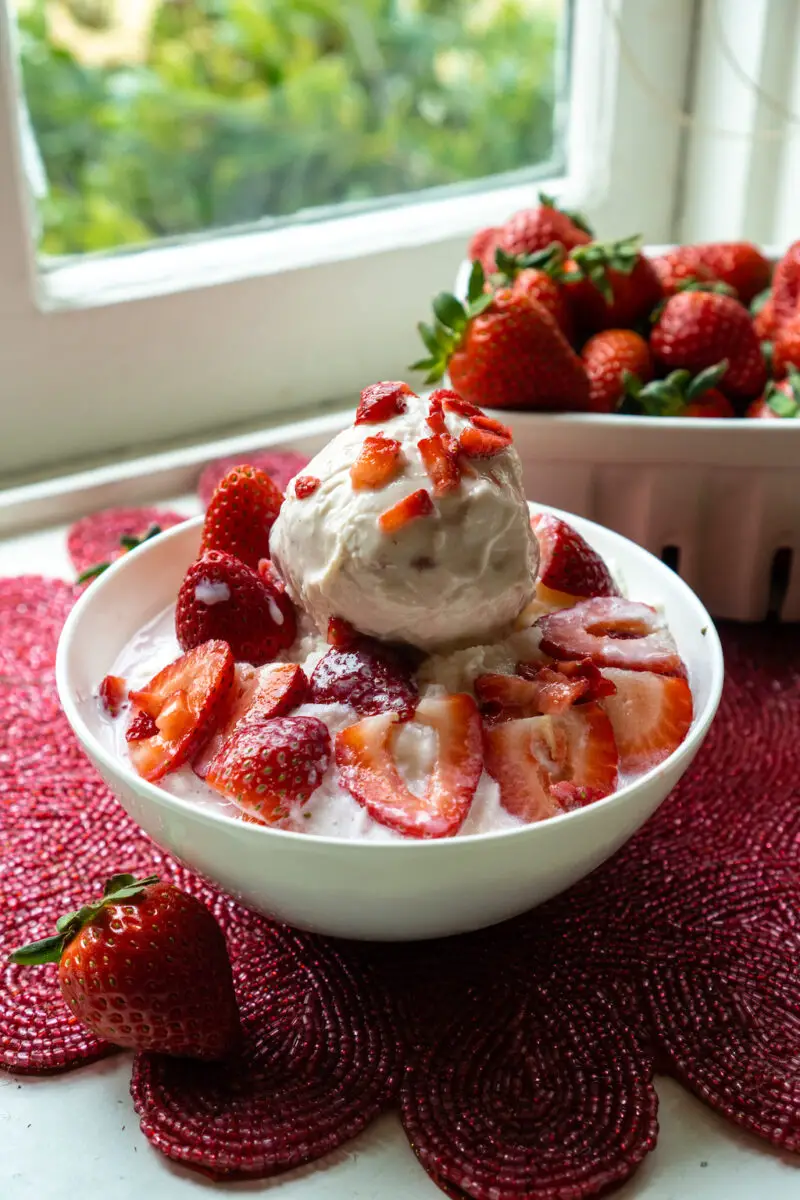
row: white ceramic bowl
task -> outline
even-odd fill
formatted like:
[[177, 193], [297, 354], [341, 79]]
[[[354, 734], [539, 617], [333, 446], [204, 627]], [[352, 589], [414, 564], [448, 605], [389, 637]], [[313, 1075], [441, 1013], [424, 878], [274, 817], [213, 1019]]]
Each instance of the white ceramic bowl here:
[[251, 908], [303, 928], [354, 939], [407, 940], [449, 935], [487, 926], [522, 912], [571, 886], [616, 851], [658, 807], [693, 761], [716, 711], [723, 681], [723, 659], [717, 634], [702, 604], [676, 574], [637, 545], [591, 522], [561, 512], [616, 569], [630, 597], [662, 605], [689, 671], [696, 713], [692, 728], [681, 747], [661, 765], [613, 795], [586, 808], [518, 830], [424, 842], [362, 843], [258, 827], [194, 805], [140, 779], [128, 763], [114, 756], [103, 739], [96, 687], [128, 640], [146, 622], [174, 601], [180, 583], [199, 546], [201, 517], [174, 528], [121, 559], [85, 592], [66, 621], [58, 650], [57, 681], [64, 712], [93, 763], [128, 812], [160, 846]]

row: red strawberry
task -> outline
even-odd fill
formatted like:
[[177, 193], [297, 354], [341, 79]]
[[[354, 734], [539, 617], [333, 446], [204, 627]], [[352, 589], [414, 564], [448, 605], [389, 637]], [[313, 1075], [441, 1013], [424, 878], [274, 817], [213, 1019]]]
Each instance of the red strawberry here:
[[507, 449], [513, 441], [511, 432], [506, 426], [479, 415], [472, 419], [471, 423], [463, 428], [459, 436], [458, 443], [459, 450], [465, 457], [482, 458], [489, 458]]
[[722, 242], [700, 244], [684, 248], [694, 251], [698, 262], [708, 269], [714, 278], [733, 288], [740, 301], [746, 305], [769, 285], [772, 272], [771, 264], [755, 246], [746, 242]]
[[212, 638], [227, 640], [236, 660], [260, 665], [274, 658], [279, 651], [292, 645], [296, 635], [296, 619], [294, 607], [285, 592], [231, 555], [211, 550], [190, 566], [179, 591], [175, 616], [177, 638], [182, 648], [188, 649]]
[[418, 705], [415, 721], [434, 730], [437, 736], [436, 759], [422, 795], [412, 793], [398, 771], [391, 744], [398, 717], [392, 712], [366, 718], [336, 734], [335, 753], [341, 783], [375, 820], [409, 837], [434, 838], [454, 835], [466, 818], [482, 772], [483, 762], [481, 721], [474, 701], [469, 695], [458, 693], [424, 700]]
[[213, 733], [224, 717], [234, 680], [234, 659], [225, 641], [208, 641], [183, 655], [156, 674], [144, 687], [129, 694], [134, 707], [132, 722], [127, 734], [129, 756], [136, 770], [145, 780], [154, 781], [192, 759]]
[[354, 490], [379, 489], [389, 483], [402, 470], [402, 455], [400, 442], [380, 434], [366, 437], [358, 457], [350, 469], [351, 482]]
[[289, 483], [307, 464], [309, 460], [307, 456], [291, 451], [276, 449], [249, 451], [213, 460], [205, 467], [198, 482], [198, 494], [203, 508], [207, 507], [216, 488], [227, 473], [235, 467], [244, 465], [259, 469], [271, 477], [279, 491], [285, 491]]
[[294, 481], [294, 489], [295, 497], [300, 500], [308, 498], [316, 492], [321, 485], [321, 480], [315, 476], [307, 475], [298, 475]]
[[124, 678], [107, 674], [101, 682], [98, 689], [98, 696], [104, 709], [113, 717], [118, 716], [126, 698], [127, 688]]
[[616, 692], [602, 702], [612, 724], [620, 759], [620, 769], [629, 772], [647, 771], [668, 757], [683, 741], [691, 725], [693, 714], [692, 692], [685, 678], [670, 677], [645, 671], [606, 669], [603, 674], [615, 685]]
[[614, 687], [593, 662], [588, 659], [557, 661], [543, 665], [538, 662], [518, 663], [516, 669], [519, 675], [538, 684], [541, 690], [541, 713], [562, 712], [573, 703], [599, 700], [613, 694]]
[[[617, 753], [612, 727], [607, 716], [597, 704], [586, 704], [563, 714], [524, 718], [492, 726], [485, 731], [486, 769], [499, 784], [501, 804], [512, 814], [529, 823], [548, 818], [586, 801], [597, 799], [612, 792], [617, 782]], [[560, 784], [572, 785], [569, 789], [553, 792], [553, 787]]]
[[774, 320], [776, 331], [785, 323], [800, 313], [800, 239], [790, 246], [775, 268], [772, 284], [772, 291]]
[[540, 551], [538, 581], [548, 589], [565, 593], [570, 596], [617, 596], [619, 592], [604, 561], [574, 528], [559, 518], [541, 512], [532, 518], [531, 525], [536, 536]]
[[211, 760], [242, 722], [261, 722], [287, 714], [307, 700], [309, 684], [304, 672], [297, 664], [273, 664], [260, 670], [248, 664], [238, 664], [235, 669], [235, 677], [228, 706], [222, 723], [192, 763], [193, 769], [199, 777], [204, 778]]
[[790, 364], [787, 377], [776, 383], [771, 381], [761, 397], [750, 405], [745, 414], [748, 419], [800, 419], [800, 372]]
[[755, 332], [760, 341], [771, 341], [776, 333], [776, 322], [772, 292], [768, 289], [755, 298], [750, 307]]
[[103, 897], [58, 920], [57, 934], [12, 952], [11, 961], [25, 966], [57, 962], [60, 989], [73, 1018], [85, 1025], [96, 1037], [134, 1050], [207, 1060], [222, 1060], [236, 1049], [240, 1036], [239, 1018], [225, 939], [213, 916], [200, 901], [153, 876], [138, 880], [131, 874], [117, 874], [106, 882]]
[[378, 521], [381, 531], [388, 535], [396, 534], [406, 525], [413, 520], [430, 515], [435, 511], [433, 503], [428, 492], [424, 489], [418, 489], [398, 502], [379, 516]]
[[543, 193], [539, 194], [540, 205], [536, 208], [521, 210], [512, 216], [501, 229], [500, 240], [501, 248], [511, 255], [529, 254], [549, 248], [554, 242], [560, 244], [567, 251], [590, 242], [594, 233], [580, 214], [560, 209], [553, 198]]
[[571, 608], [547, 614], [535, 623], [541, 632], [541, 651], [558, 659], [591, 659], [597, 666], [656, 672], [662, 674], [685, 676], [685, 668], [673, 639], [661, 615], [647, 605], [620, 597], [597, 597], [577, 604]]
[[402, 721], [413, 717], [418, 697], [418, 691], [410, 667], [398, 653], [376, 641], [363, 638], [346, 648], [331, 647], [317, 664], [310, 678], [311, 699], [318, 704], [349, 704], [362, 716], [373, 715], [387, 711], [395, 712]]
[[[589, 678], [577, 675], [570, 677], [558, 669], [562, 664], [548, 666], [526, 664], [519, 666], [517, 674], [483, 674], [474, 680], [474, 690], [480, 705], [482, 716], [492, 724], [517, 718], [564, 712], [574, 704], [586, 698], [592, 686]], [[573, 666], [581, 664], [563, 664]]]
[[351, 624], [342, 618], [331, 617], [328, 623], [327, 634], [327, 641], [329, 645], [342, 649], [349, 648], [358, 640], [360, 636]]
[[288, 816], [291, 805], [304, 805], [322, 781], [330, 761], [330, 734], [324, 723], [316, 718], [307, 716], [288, 716], [262, 722], [245, 720], [232, 734], [209, 765], [206, 775], [206, 782], [238, 807], [267, 823], [274, 824]]
[[485, 275], [490, 275], [495, 269], [495, 253], [502, 231], [501, 227], [488, 227], [480, 230], [471, 237], [467, 250], [467, 256], [470, 262], [479, 261], [483, 268]]
[[720, 382], [720, 390], [733, 399], [753, 397], [762, 391], [766, 382], [766, 369], [759, 342], [755, 334], [749, 313], [738, 301], [716, 292], [686, 290], [668, 299], [654, 324], [650, 341], [651, 350], [657, 363], [668, 370], [685, 369], [693, 373], [700, 372], [726, 359], [729, 365]]
[[777, 330], [774, 337], [772, 360], [773, 375], [777, 378], [782, 378], [790, 367], [800, 368], [800, 313], [784, 322]]
[[610, 413], [616, 411], [625, 393], [625, 377], [626, 373], [645, 383], [652, 379], [653, 365], [648, 345], [641, 336], [632, 330], [610, 329], [596, 334], [587, 341], [582, 349], [581, 356], [590, 384], [590, 411], [598, 413]]
[[689, 370], [674, 370], [664, 379], [655, 380], [642, 387], [637, 379], [627, 378], [625, 385], [625, 398], [621, 406], [621, 411], [642, 413], [646, 415], [712, 418], [730, 418], [736, 415], [730, 402], [717, 386], [727, 370], [728, 360], [724, 358], [721, 362], [700, 372], [693, 378]]
[[461, 471], [458, 460], [458, 445], [452, 446], [454, 440], [446, 434], [439, 433], [419, 440], [417, 444], [423, 464], [432, 483], [434, 495], [441, 496], [458, 489], [461, 481]]
[[407, 383], [400, 381], [381, 381], [362, 390], [354, 422], [356, 425], [366, 423], [381, 423], [405, 412], [407, 408], [406, 397], [416, 395]]
[[525, 295], [542, 305], [554, 319], [568, 341], [572, 341], [574, 334], [572, 316], [563, 284], [564, 270], [564, 251], [556, 242], [545, 250], [527, 255], [511, 255], [498, 248], [496, 255], [496, 265], [486, 286], [492, 288], [509, 287], [514, 294]]
[[634, 237], [611, 243], [595, 243], [576, 249], [567, 264], [566, 291], [577, 329], [585, 336], [604, 329], [633, 327], [647, 318], [662, 297], [662, 288], [652, 264], [640, 251], [640, 238]]
[[221, 551], [236, 557], [255, 570], [260, 559], [269, 555], [269, 534], [283, 502], [283, 496], [268, 474], [253, 467], [241, 466], [230, 471], [219, 484], [211, 499], [206, 513], [200, 551], [201, 555], [208, 551]]
[[716, 277], [708, 266], [702, 262], [697, 247], [689, 245], [676, 247], [664, 254], [651, 259], [652, 266], [659, 278], [664, 296], [670, 296], [682, 289], [686, 284], [694, 282], [711, 283], [715, 281]]
[[481, 266], [477, 263], [471, 278], [466, 308], [450, 294], [442, 293], [433, 301], [437, 322], [435, 328], [421, 323], [418, 328], [431, 355], [414, 366], [427, 372], [427, 382], [435, 382], [448, 370], [454, 387], [467, 402], [492, 408], [570, 411], [587, 409], [589, 385], [583, 366], [549, 313], [540, 304], [507, 288], [486, 294]]

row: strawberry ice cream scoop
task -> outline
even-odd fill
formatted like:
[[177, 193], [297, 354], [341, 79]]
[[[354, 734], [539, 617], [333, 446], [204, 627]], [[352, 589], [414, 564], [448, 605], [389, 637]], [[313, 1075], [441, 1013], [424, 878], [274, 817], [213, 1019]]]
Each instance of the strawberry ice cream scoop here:
[[508, 429], [449, 391], [440, 390], [425, 398], [416, 397], [405, 384], [382, 383], [364, 391], [354, 425], [338, 434], [290, 485], [270, 538], [271, 555], [296, 603], [307, 612], [323, 634], [331, 618], [342, 618], [364, 634], [429, 650], [489, 642], [506, 630], [533, 596], [538, 554], [523, 490], [521, 465]]

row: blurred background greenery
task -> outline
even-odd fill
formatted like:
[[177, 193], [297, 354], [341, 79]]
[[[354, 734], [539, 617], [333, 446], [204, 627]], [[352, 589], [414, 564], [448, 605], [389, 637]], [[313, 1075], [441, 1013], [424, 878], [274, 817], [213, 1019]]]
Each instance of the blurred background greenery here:
[[58, 255], [104, 250], [343, 203], [356, 203], [469, 181], [540, 164], [561, 164], [567, 0], [16, 0], [25, 95], [48, 186], [38, 200], [43, 253]]

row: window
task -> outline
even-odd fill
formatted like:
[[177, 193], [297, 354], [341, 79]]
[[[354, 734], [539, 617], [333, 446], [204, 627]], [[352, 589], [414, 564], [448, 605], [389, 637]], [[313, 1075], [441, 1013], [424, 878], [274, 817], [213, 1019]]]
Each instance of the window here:
[[[685, 148], [685, 128], [674, 118], [686, 102], [695, 16], [694, 0], [312, 0], [9, 0], [0, 6], [0, 346], [4, 394], [0, 478], [231, 432], [353, 401], [361, 386], [380, 377], [404, 377], [417, 353], [415, 322], [426, 314], [431, 295], [454, 279], [469, 233], [533, 202], [540, 187], [585, 210], [609, 237], [639, 229], [652, 241], [668, 239], [676, 222], [678, 165]], [[278, 49], [270, 60], [261, 31], [270, 20]]]

